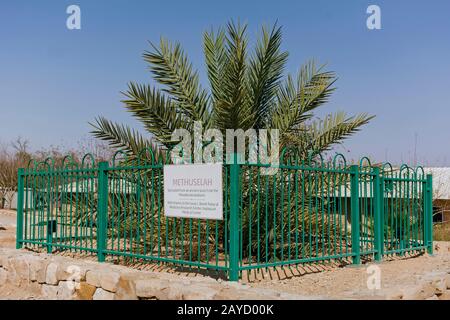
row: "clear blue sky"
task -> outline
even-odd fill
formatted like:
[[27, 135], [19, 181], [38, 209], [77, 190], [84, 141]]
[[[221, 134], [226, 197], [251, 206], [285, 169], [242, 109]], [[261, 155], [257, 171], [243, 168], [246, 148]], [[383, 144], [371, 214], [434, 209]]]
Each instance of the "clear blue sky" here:
[[[202, 54], [201, 37], [204, 30], [222, 25], [232, 18], [248, 22], [252, 39], [262, 24], [278, 21], [284, 31], [283, 47], [290, 52], [287, 71], [295, 73], [300, 65], [310, 57], [325, 63], [338, 74], [337, 91], [323, 112], [343, 110], [349, 113], [368, 112], [378, 116], [364, 130], [345, 143], [350, 158], [368, 155], [376, 160], [413, 162], [416, 134], [417, 138], [417, 157], [419, 162], [430, 165], [450, 165], [450, 0], [420, 1], [371, 1], [357, 0], [335, 1], [233, 1], [136, 1], [88, 0], [70, 1], [3, 1], [0, 8], [0, 142], [6, 142], [20, 136], [29, 139], [34, 148], [56, 145], [73, 145], [90, 131], [89, 123], [99, 114], [140, 128], [122, 106], [120, 93], [129, 81], [147, 82], [152, 80], [140, 55], [148, 48], [147, 41], [158, 41], [161, 35], [180, 41], [201, 74], [204, 70]], [[366, 8], [370, 3], [381, 6], [382, 30], [369, 31], [366, 27]], [[66, 7], [74, 3], [81, 7], [82, 30], [71, 30], [66, 29]]]

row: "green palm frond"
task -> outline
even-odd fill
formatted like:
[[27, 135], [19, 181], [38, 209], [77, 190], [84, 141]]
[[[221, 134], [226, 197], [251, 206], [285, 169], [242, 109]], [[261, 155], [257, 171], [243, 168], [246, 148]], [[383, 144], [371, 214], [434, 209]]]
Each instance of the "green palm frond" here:
[[175, 105], [158, 90], [150, 88], [150, 86], [130, 83], [128, 90], [124, 94], [128, 99], [121, 101], [125, 103], [126, 107], [137, 119], [141, 121], [148, 132], [151, 132], [160, 143], [167, 147], [173, 145], [171, 138], [172, 133], [176, 129], [182, 128], [190, 130], [192, 126], [191, 120], [181, 113], [177, 113]]
[[[323, 66], [317, 67], [313, 60], [303, 65], [296, 76], [283, 76], [288, 54], [281, 49], [282, 36], [281, 27], [263, 28], [253, 52], [248, 50], [247, 26], [239, 23], [229, 22], [226, 28], [203, 33], [203, 46], [209, 90], [203, 89], [200, 84], [199, 76], [178, 42], [173, 44], [164, 39], [143, 54], [143, 58], [148, 63], [156, 85], [129, 84], [123, 102], [126, 108], [142, 124], [149, 135], [149, 140], [128, 126], [115, 123], [101, 117], [92, 124], [94, 136], [108, 142], [114, 148], [124, 150], [128, 153], [130, 162], [134, 162], [144, 148], [150, 149], [157, 158], [165, 159], [167, 149], [178, 141], [170, 141], [173, 130], [182, 128], [194, 133], [193, 121], [201, 121], [204, 129], [219, 129], [224, 135], [227, 129], [278, 129], [280, 140], [279, 151], [286, 147], [295, 147], [302, 161], [328, 150], [358, 131], [374, 117], [364, 113], [354, 116], [347, 116], [344, 112], [331, 113], [320, 121], [314, 118], [316, 110], [327, 103], [335, 89], [336, 75]], [[242, 173], [241, 181], [247, 181], [241, 188], [242, 203], [251, 205], [242, 206], [243, 235], [242, 244], [245, 252], [255, 255], [255, 241], [259, 241], [259, 227], [254, 226], [256, 219], [252, 218], [259, 202], [250, 191], [258, 187], [259, 182], [252, 181], [260, 168], [255, 166]], [[290, 235], [296, 234], [301, 230], [308, 234], [309, 230], [296, 227], [289, 209], [269, 203], [269, 222], [260, 230], [267, 235], [266, 241], [275, 244], [276, 231], [275, 217], [282, 217], [283, 223], [278, 225]], [[290, 176], [273, 175], [266, 178], [267, 183], [274, 184], [274, 188], [261, 190], [264, 199], [276, 199], [284, 196], [282, 184], [291, 182]], [[299, 211], [300, 219], [325, 230], [337, 222], [327, 217], [320, 217], [316, 208]], [[323, 179], [306, 179], [304, 190], [322, 190]], [[124, 228], [147, 228], [149, 222], [134, 216]], [[265, 258], [277, 260], [275, 251], [291, 247], [270, 245]], [[310, 248], [317, 239], [306, 243], [302, 250]], [[129, 206], [140, 206], [140, 201], [130, 201]], [[156, 173], [149, 169], [158, 179], [162, 179], [162, 173]], [[161, 221], [164, 229], [164, 216]], [[250, 176], [249, 170], [255, 170]], [[146, 241], [154, 242], [149, 237]], [[147, 207], [141, 210], [152, 210]]]
[[288, 75], [283, 86], [281, 86], [277, 93], [277, 101], [276, 106], [272, 110], [272, 114], [270, 115], [270, 119], [269, 128], [274, 128], [279, 129], [281, 134], [283, 135], [294, 127], [299, 121], [300, 108], [298, 96], [299, 96], [299, 87], [295, 83], [291, 75]]
[[290, 74], [288, 75], [284, 84], [277, 93], [277, 104], [271, 117], [271, 127], [278, 128], [283, 134], [293, 130], [298, 130], [300, 125], [313, 117], [313, 110], [327, 102], [329, 97], [335, 89], [332, 87], [336, 79], [334, 73], [329, 71], [323, 71], [324, 66], [316, 68], [314, 61], [310, 61], [302, 66], [295, 81]]
[[89, 123], [94, 129], [90, 132], [97, 138], [109, 142], [110, 146], [115, 149], [124, 151], [130, 159], [136, 158], [144, 149], [148, 149], [152, 150], [156, 161], [160, 157], [164, 155], [164, 150], [150, 140], [146, 139], [135, 130], [127, 126], [115, 123], [112, 122], [102, 117], [98, 117], [95, 121], [95, 123]]
[[226, 63], [223, 74], [223, 89], [224, 97], [215, 102], [213, 111], [216, 128], [223, 131], [227, 129], [235, 129], [240, 128], [245, 129], [250, 127], [253, 122], [254, 115], [251, 112], [248, 95], [247, 66], [247, 47], [248, 41], [246, 35], [246, 25], [241, 25], [230, 22], [227, 29], [228, 31], [225, 41], [225, 45]]
[[228, 62], [228, 57], [226, 53], [225, 40], [226, 35], [224, 29], [219, 29], [217, 33], [213, 31], [205, 32], [203, 38], [203, 46], [208, 77], [211, 87], [211, 92], [213, 100], [213, 108], [215, 102], [224, 100], [227, 97], [224, 91], [225, 83], [224, 73]]
[[299, 94], [299, 98], [301, 109], [301, 114], [309, 112], [326, 103], [331, 95], [336, 90], [333, 86], [337, 79], [335, 73], [331, 71], [324, 71], [325, 65], [323, 65], [318, 68], [317, 69], [314, 61], [310, 61], [301, 68], [298, 79], [300, 89]]
[[93, 132], [96, 137], [109, 141], [112, 147], [123, 148], [134, 154], [141, 147], [150, 144], [155, 148], [169, 148], [179, 141], [171, 141], [171, 136], [174, 130], [183, 128], [192, 133], [194, 121], [202, 121], [203, 129], [213, 128], [225, 133], [227, 129], [279, 129], [280, 149], [286, 146], [296, 146], [303, 156], [326, 151], [358, 131], [374, 117], [364, 114], [348, 116], [340, 112], [329, 115], [322, 120], [313, 120], [316, 109], [327, 103], [335, 89], [334, 84], [337, 78], [334, 72], [326, 70], [324, 65], [317, 67], [314, 61], [309, 61], [301, 67], [296, 76], [287, 75], [283, 80], [283, 75], [288, 53], [281, 50], [282, 36], [282, 28], [275, 25], [271, 28], [264, 27], [253, 51], [248, 52], [247, 25], [230, 21], [227, 26], [216, 31], [212, 30], [203, 34], [203, 48], [210, 89], [206, 90], [201, 87], [198, 75], [178, 42], [174, 44], [162, 38], [158, 46], [152, 45], [151, 51], [146, 51], [143, 56], [149, 66], [155, 80], [161, 86], [160, 90], [152, 86], [130, 83], [123, 102], [126, 108], [140, 121], [155, 140], [157, 144], [152, 144], [130, 128], [113, 123], [103, 118], [98, 119]]
[[179, 43], [173, 44], [161, 37], [159, 48], [152, 44], [153, 51], [146, 51], [143, 55], [144, 60], [150, 64], [150, 69], [154, 76], [154, 79], [165, 86], [164, 91], [170, 94], [178, 104], [180, 109], [188, 117], [194, 121], [198, 120], [207, 123], [209, 118], [208, 99], [207, 91], [201, 88], [199, 83], [198, 74], [193, 68], [182, 48]]
[[256, 116], [254, 127], [259, 128], [263, 128], [267, 119], [267, 115], [273, 106], [273, 101], [279, 89], [280, 81], [289, 53], [280, 51], [282, 37], [281, 28], [274, 26], [270, 32], [266, 28], [262, 28], [262, 37], [258, 42], [256, 47], [254, 56], [250, 58], [249, 65], [249, 86], [251, 91], [250, 102], [253, 112]]
[[349, 118], [344, 112], [336, 112], [338, 113], [328, 115], [322, 120], [313, 122], [306, 131], [309, 133], [311, 150], [317, 153], [329, 150], [333, 145], [341, 142], [348, 137], [357, 132], [374, 117], [364, 113]]

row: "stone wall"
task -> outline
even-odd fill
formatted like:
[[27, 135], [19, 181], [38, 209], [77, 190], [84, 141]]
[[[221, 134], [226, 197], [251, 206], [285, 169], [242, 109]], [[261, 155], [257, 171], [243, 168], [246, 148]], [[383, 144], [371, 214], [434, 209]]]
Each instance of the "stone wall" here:
[[[0, 248], [0, 299], [6, 290], [16, 293], [12, 297], [44, 299], [62, 299], [66, 300], [79, 299], [87, 300], [120, 299], [197, 299], [202, 300], [225, 299], [322, 299], [327, 297], [306, 296], [282, 292], [264, 288], [256, 288], [246, 284], [228, 282], [200, 276], [188, 277], [162, 272], [139, 271], [122, 266], [70, 258], [57, 255], [38, 254], [23, 250]], [[450, 300], [450, 272], [430, 272], [422, 275], [416, 284], [381, 290], [377, 295], [376, 299], [431, 299]], [[350, 299], [364, 299], [371, 298], [356, 292]], [[21, 295], [17, 292], [27, 293]]]
[[5, 287], [28, 292], [36, 298], [57, 299], [69, 300], [74, 299], [92, 300], [127, 299], [237, 299], [313, 299], [311, 297], [282, 293], [270, 290], [253, 288], [247, 285], [217, 280], [206, 277], [187, 277], [166, 273], [139, 271], [122, 266], [81, 260], [56, 255], [38, 254], [23, 250], [19, 250], [0, 248], [0, 294]]
[[384, 298], [390, 300], [394, 299], [400, 300], [450, 300], [450, 274], [446, 272], [431, 272], [426, 274], [419, 279], [417, 284], [405, 286], [401, 288], [395, 288], [384, 291]]

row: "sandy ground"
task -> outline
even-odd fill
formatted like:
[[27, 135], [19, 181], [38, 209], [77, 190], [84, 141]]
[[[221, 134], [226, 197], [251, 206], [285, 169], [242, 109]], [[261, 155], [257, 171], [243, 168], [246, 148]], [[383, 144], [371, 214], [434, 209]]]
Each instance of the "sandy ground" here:
[[[263, 281], [251, 284], [252, 286], [263, 287], [293, 293], [300, 293], [306, 295], [324, 296], [333, 299], [375, 299], [384, 297], [386, 293], [393, 294], [401, 288], [417, 284], [421, 278], [442, 272], [450, 273], [450, 242], [435, 242], [435, 251], [432, 257], [427, 254], [413, 257], [407, 257], [375, 264], [371, 263], [365, 264], [358, 267], [349, 266], [342, 268], [331, 270], [326, 270], [320, 273], [308, 274], [301, 276], [295, 276], [279, 281], [275, 280], [271, 281]], [[380, 288], [368, 289], [368, 283], [374, 272], [379, 272], [380, 278]]]
[[[304, 295], [318, 296], [333, 299], [375, 299], [380, 298], [388, 292], [394, 292], [399, 288], [416, 284], [421, 278], [440, 272], [450, 273], [450, 242], [435, 242], [435, 250], [432, 256], [425, 254], [417, 256], [408, 256], [400, 257], [379, 263], [370, 263], [355, 267], [350, 265], [343, 267], [336, 264], [321, 264], [278, 269], [279, 270], [258, 273], [253, 276], [244, 278], [243, 281], [254, 287], [260, 287], [292, 293]], [[16, 219], [14, 211], [0, 210], [0, 247], [15, 247], [15, 229]], [[19, 292], [14, 288], [6, 288], [0, 294], [0, 299], [36, 299], [38, 295], [28, 292]], [[381, 280], [381, 289], [368, 289], [368, 281], [373, 272], [379, 272]]]

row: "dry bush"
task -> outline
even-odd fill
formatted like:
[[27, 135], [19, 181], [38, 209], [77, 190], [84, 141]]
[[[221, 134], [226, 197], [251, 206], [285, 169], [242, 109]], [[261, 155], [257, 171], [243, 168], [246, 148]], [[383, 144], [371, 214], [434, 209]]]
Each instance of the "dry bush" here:
[[0, 152], [0, 208], [4, 208], [6, 202], [8, 202], [10, 209], [14, 195], [17, 190], [17, 185], [18, 177], [17, 173], [19, 168], [26, 166], [31, 156], [28, 150], [28, 141], [19, 137], [14, 141], [8, 145], [2, 145]]
[[18, 168], [27, 168], [31, 158], [38, 162], [43, 161], [49, 157], [56, 166], [60, 166], [65, 155], [70, 155], [76, 163], [80, 164], [83, 158], [86, 153], [91, 153], [96, 161], [107, 161], [112, 158], [112, 152], [107, 143], [90, 138], [79, 141], [76, 147], [68, 149], [62, 146], [52, 146], [34, 151], [30, 151], [28, 140], [19, 137], [12, 142], [0, 145], [0, 208], [5, 208], [5, 203], [9, 203], [9, 209], [17, 190], [18, 174]]
[[448, 222], [436, 223], [434, 224], [433, 229], [433, 240], [438, 241], [450, 241], [450, 221], [446, 221]]

